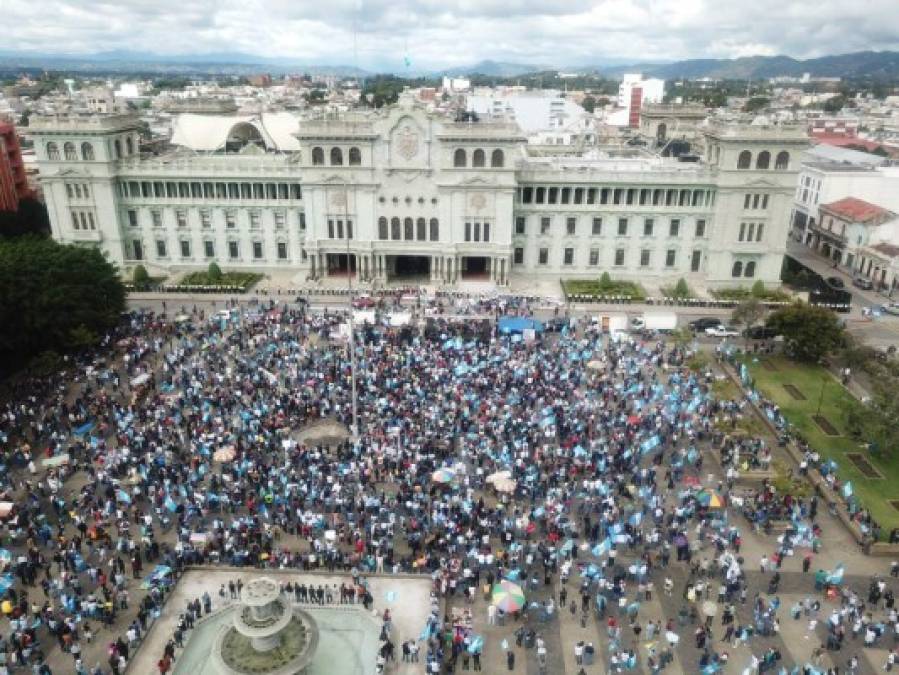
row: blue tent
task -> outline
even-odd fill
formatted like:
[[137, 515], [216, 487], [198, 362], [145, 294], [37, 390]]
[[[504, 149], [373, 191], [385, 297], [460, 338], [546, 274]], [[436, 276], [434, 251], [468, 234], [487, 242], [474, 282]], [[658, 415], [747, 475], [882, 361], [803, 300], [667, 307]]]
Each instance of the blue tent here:
[[542, 333], [544, 329], [543, 323], [535, 319], [526, 317], [501, 317], [498, 326], [500, 332], [504, 334], [521, 333], [527, 329], [532, 329], [537, 333]]

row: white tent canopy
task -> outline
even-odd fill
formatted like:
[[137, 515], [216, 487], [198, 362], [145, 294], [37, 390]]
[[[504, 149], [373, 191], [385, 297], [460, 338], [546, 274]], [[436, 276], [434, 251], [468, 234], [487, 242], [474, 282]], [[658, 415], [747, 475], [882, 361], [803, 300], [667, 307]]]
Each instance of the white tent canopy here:
[[261, 142], [267, 149], [287, 152], [299, 150], [299, 142], [294, 136], [299, 130], [299, 119], [289, 112], [278, 112], [253, 115], [209, 115], [186, 113], [179, 115], [175, 120], [173, 125], [172, 144], [202, 152], [211, 152], [223, 150], [228, 142], [255, 143]]

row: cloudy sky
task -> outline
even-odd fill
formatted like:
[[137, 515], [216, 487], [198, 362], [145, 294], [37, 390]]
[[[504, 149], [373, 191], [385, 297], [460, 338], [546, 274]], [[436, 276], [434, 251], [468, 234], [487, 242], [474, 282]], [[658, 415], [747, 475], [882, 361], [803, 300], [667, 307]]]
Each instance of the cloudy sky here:
[[364, 68], [401, 70], [404, 56], [408, 53], [413, 69], [452, 67], [487, 59], [555, 66], [590, 65], [613, 60], [666, 60], [782, 54], [804, 57], [866, 49], [899, 49], [899, 0], [577, 0], [1, 0], [7, 39], [0, 50], [85, 54], [114, 50], [177, 54], [240, 52], [317, 64], [354, 64]]

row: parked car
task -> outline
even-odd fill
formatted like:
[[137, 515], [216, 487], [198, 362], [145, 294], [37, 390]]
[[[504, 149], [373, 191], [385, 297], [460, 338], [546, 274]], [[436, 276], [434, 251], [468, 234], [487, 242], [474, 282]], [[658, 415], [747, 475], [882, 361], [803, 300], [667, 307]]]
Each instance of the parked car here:
[[869, 279], [865, 277], [859, 276], [855, 276], [852, 281], [853, 286], [863, 290], [873, 290], [873, 282]]
[[894, 315], [899, 315], [899, 303], [891, 303], [885, 305], [882, 307], [883, 311], [889, 314]]
[[700, 331], [704, 331], [709, 328], [720, 326], [722, 323], [720, 319], [715, 317], [703, 317], [689, 322], [688, 326], [692, 330], [697, 332]]
[[825, 283], [832, 288], [839, 289], [843, 289], [845, 285], [842, 279], [838, 277], [833, 276], [825, 278]]
[[730, 337], [737, 337], [741, 334], [739, 330], [731, 326], [717, 325], [719, 326], [710, 327], [705, 330], [706, 334], [713, 337], [719, 337], [723, 338]]
[[752, 339], [772, 339], [776, 337], [778, 333], [774, 329], [763, 326], [752, 326], [744, 331], [743, 335]]
[[366, 309], [374, 307], [376, 305], [376, 301], [370, 296], [366, 295], [360, 295], [353, 299], [352, 304], [353, 308], [358, 309]]

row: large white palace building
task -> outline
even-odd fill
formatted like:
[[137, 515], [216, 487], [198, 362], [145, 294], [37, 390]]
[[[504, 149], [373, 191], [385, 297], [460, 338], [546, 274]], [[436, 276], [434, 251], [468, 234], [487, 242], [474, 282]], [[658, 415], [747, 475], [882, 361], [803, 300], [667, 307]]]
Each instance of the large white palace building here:
[[138, 151], [138, 120], [122, 115], [32, 118], [29, 132], [34, 140], [54, 237], [59, 241], [100, 246], [125, 271], [139, 263], [168, 272], [204, 268], [213, 260], [226, 269], [295, 271], [299, 279], [346, 271], [347, 263], [362, 279], [386, 281], [409, 275], [449, 284], [471, 276], [505, 284], [512, 274], [573, 278], [596, 277], [605, 271], [620, 279], [697, 280], [708, 286], [748, 285], [757, 280], [772, 284], [779, 280], [800, 156], [807, 144], [805, 132], [791, 127], [703, 126], [698, 156], [688, 161], [660, 157], [639, 148], [559, 154], [528, 145], [517, 125], [491, 122], [454, 122], [405, 102], [379, 113], [349, 113], [334, 119], [300, 121], [289, 144], [275, 140], [260, 120], [215, 121], [219, 139], [202, 139], [210, 152], [178, 148], [152, 157]]

